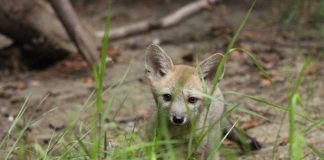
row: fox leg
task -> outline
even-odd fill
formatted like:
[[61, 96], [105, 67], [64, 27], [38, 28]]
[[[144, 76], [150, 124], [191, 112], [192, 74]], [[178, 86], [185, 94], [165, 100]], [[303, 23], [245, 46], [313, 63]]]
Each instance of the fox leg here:
[[260, 150], [262, 146], [261, 145], [256, 139], [250, 136], [244, 131], [241, 129], [237, 127], [234, 127], [231, 131], [230, 129], [232, 126], [231, 121], [230, 123], [227, 119], [223, 121], [223, 135], [224, 137], [227, 133], [228, 134], [227, 139], [236, 143], [240, 148], [243, 153], [248, 153], [249, 151]]
[[[214, 127], [208, 135], [203, 141], [203, 148], [201, 153], [202, 153], [199, 159], [200, 160], [205, 160], [211, 157], [212, 155], [212, 160], [218, 160], [220, 159], [220, 155], [217, 147], [218, 147], [220, 142], [222, 133], [221, 132], [221, 125], [219, 124], [215, 126]], [[215, 150], [216, 149], [218, 150]]]

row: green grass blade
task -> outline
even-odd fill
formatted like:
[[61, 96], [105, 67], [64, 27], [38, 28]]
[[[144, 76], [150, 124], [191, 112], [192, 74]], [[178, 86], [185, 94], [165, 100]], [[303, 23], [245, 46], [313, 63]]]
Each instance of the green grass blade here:
[[282, 118], [280, 122], [280, 125], [278, 130], [276, 134], [276, 137], [274, 145], [272, 151], [272, 160], [276, 160], [277, 158], [276, 159], [276, 154], [278, 151], [278, 142], [280, 137], [280, 133], [282, 129], [284, 123], [285, 117], [286, 119], [287, 112], [284, 112]]
[[214, 92], [218, 83], [219, 79], [222, 74], [222, 73], [224, 70], [225, 64], [227, 61], [231, 53], [232, 52], [230, 52], [238, 38], [245, 25], [251, 14], [256, 2], [256, 0], [254, 0], [245, 16], [242, 21], [241, 21], [239, 26], [236, 30], [234, 35], [229, 44], [227, 47], [227, 49], [224, 56], [221, 61], [216, 71], [216, 72], [215, 76], [213, 80], [213, 84], [211, 92], [210, 96], [211, 94], [212, 96]]
[[291, 159], [296, 160], [301, 160], [303, 157], [304, 149], [303, 151], [304, 141], [304, 137], [302, 133], [300, 132], [295, 132], [292, 139], [293, 139], [293, 143], [291, 145], [290, 143], [291, 149], [289, 154]]
[[142, 143], [136, 144], [129, 146], [126, 148], [121, 149], [114, 152], [118, 152], [119, 153], [115, 153], [114, 157], [111, 159], [119, 159], [120, 156], [124, 156], [128, 154], [129, 153], [131, 153], [139, 151], [139, 150], [154, 146], [158, 146], [171, 145], [182, 143], [180, 141], [176, 140], [160, 140], [162, 141], [152, 142]]
[[249, 114], [256, 117], [260, 118], [267, 121], [270, 121], [270, 119], [256, 112], [250, 110], [242, 107], [238, 107], [238, 109], [237, 110], [242, 112], [245, 113]]
[[219, 149], [222, 144], [225, 140], [229, 134], [231, 132], [238, 122], [238, 120], [235, 121], [235, 122], [225, 135], [219, 143], [215, 142], [217, 143], [213, 143], [216, 144], [215, 147], [212, 148], [211, 152], [208, 157], [207, 160], [214, 160], [216, 153]]
[[16, 126], [19, 120], [20, 120], [27, 109], [27, 104], [30, 97], [31, 96], [28, 96], [25, 101], [23, 105], [22, 106], [22, 107], [14, 121], [10, 128], [9, 127], [8, 134], [10, 135]]
[[298, 75], [293, 89], [289, 96], [289, 112], [288, 110], [289, 118], [289, 155], [291, 159], [301, 159], [303, 154], [303, 152], [304, 138], [302, 133], [297, 130], [295, 123], [295, 110], [298, 102], [301, 105], [303, 105], [302, 100], [298, 93], [298, 90], [301, 85], [304, 74], [306, 68], [310, 63], [310, 59], [306, 60], [301, 70]]
[[303, 133], [306, 134], [310, 132], [311, 130], [320, 126], [324, 125], [324, 118], [320, 119], [315, 121], [309, 126], [303, 130]]
[[320, 158], [320, 160], [323, 160], [324, 158], [324, 154], [320, 151], [319, 151], [317, 147], [316, 147], [312, 144], [308, 143], [307, 145], [318, 158]]
[[260, 63], [252, 53], [244, 49], [240, 48], [234, 48], [229, 51], [232, 52], [236, 50], [242, 51], [243, 53], [247, 54], [249, 58], [250, 58], [253, 63], [253, 65], [254, 63], [260, 72], [261, 70], [261, 72], [265, 78], [269, 80], [271, 84], [273, 84], [272, 80], [269, 74], [270, 73], [267, 73]]
[[[110, 112], [116, 98], [117, 94], [116, 92], [113, 92], [111, 97], [109, 101], [107, 102], [106, 107], [101, 119], [101, 123], [103, 123], [107, 117]], [[118, 90], [122, 85], [125, 81], [129, 73], [130, 69], [130, 65], [129, 65], [126, 71], [123, 76], [118, 82], [116, 86], [116, 90]]]
[[101, 143], [100, 139], [102, 138], [102, 123], [103, 99], [102, 101], [103, 95], [103, 88], [105, 76], [107, 57], [107, 53], [109, 46], [109, 35], [110, 25], [111, 13], [111, 9], [109, 8], [107, 17], [105, 23], [105, 27], [104, 36], [102, 40], [102, 45], [100, 62], [98, 67], [96, 66], [93, 67], [93, 71], [96, 87], [96, 97], [97, 111], [93, 116], [91, 119], [91, 123], [92, 127], [96, 130], [92, 135], [92, 149], [91, 153], [97, 158], [100, 159], [100, 149]]
[[39, 156], [36, 156], [40, 158], [38, 159], [47, 159], [45, 158], [46, 156], [46, 152], [42, 147], [42, 146], [37, 143], [35, 143], [34, 146], [36, 154], [37, 155]]
[[30, 125], [31, 124], [30, 122], [32, 121], [28, 121], [24, 126], [20, 132], [19, 133], [17, 138], [12, 146], [9, 150], [6, 156], [5, 160], [9, 159], [12, 153], [16, 148], [17, 145], [25, 133], [25, 132]]
[[107, 132], [105, 132], [104, 137], [104, 159], [107, 159], [108, 157], [108, 143], [107, 136]]
[[229, 94], [245, 97], [249, 99], [253, 100], [257, 102], [259, 102], [266, 105], [279, 110], [284, 111], [289, 111], [283, 106], [275, 104], [268, 100], [260, 97], [250, 95], [246, 94], [233, 91], [226, 91], [228, 92], [224, 92], [224, 94]]
[[92, 156], [92, 155], [88, 149], [87, 148], [85, 144], [84, 144], [82, 139], [81, 139], [77, 136], [75, 136], [77, 141], [81, 148], [87, 156], [91, 159], [95, 158], [93, 157]]
[[199, 134], [199, 136], [196, 141], [196, 146], [202, 145], [201, 144], [201, 143], [205, 136], [206, 137], [219, 122], [220, 124], [220, 121], [226, 117], [231, 113], [236, 110], [239, 106], [239, 104], [236, 104], [236, 105], [225, 111], [227, 112], [223, 113], [221, 117], [214, 122], [211, 123], [211, 125], [205, 127], [208, 127], [206, 131], [205, 128], [201, 128], [203, 132]]
[[304, 64], [301, 70], [298, 74], [297, 79], [295, 83], [294, 87], [291, 94], [293, 94], [297, 93], [300, 86], [301, 86], [302, 80], [303, 79], [306, 68], [310, 65], [311, 62], [310, 59], [307, 59], [304, 63]]
[[[58, 159], [59, 160], [64, 160], [67, 156], [72, 150], [73, 149], [77, 148], [76, 146], [80, 143], [76, 140], [77, 141], [73, 141], [70, 145], [69, 143], [69, 148], [66, 149]], [[79, 138], [81, 140], [82, 140], [87, 136], [89, 135], [91, 130], [88, 131]], [[87, 153], [86, 155], [88, 155]]]

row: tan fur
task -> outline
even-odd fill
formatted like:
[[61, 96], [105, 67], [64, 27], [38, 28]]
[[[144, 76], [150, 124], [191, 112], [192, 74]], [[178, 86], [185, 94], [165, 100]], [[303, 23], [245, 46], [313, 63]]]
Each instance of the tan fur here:
[[[180, 116], [187, 116], [191, 114], [196, 117], [196, 122], [195, 129], [200, 130], [196, 133], [201, 133], [201, 128], [203, 128], [204, 120], [207, 110], [205, 105], [204, 107], [204, 97], [196, 93], [203, 93], [203, 85], [197, 69], [191, 66], [183, 65], [174, 65], [172, 61], [158, 45], [150, 45], [147, 50], [146, 68], [147, 72], [147, 76], [150, 82], [152, 92], [158, 105], [162, 105], [161, 109], [169, 114], [166, 115], [170, 116], [170, 121], [172, 121], [172, 113]], [[207, 116], [207, 122], [205, 127], [211, 125], [212, 122], [216, 122], [220, 118], [224, 111], [224, 102], [222, 94], [219, 88], [216, 89], [213, 95], [216, 99], [211, 102], [209, 113]], [[198, 149], [198, 154], [201, 155], [200, 159], [206, 159], [210, 152], [212, 143], [218, 139], [220, 139], [221, 133], [220, 123], [217, 123], [213, 128], [210, 134], [204, 139], [202, 144]], [[189, 139], [189, 134], [192, 128], [192, 123], [188, 117], [188, 122], [183, 125], [175, 125], [169, 121], [168, 126], [169, 133], [171, 138], [179, 138], [187, 140]], [[166, 93], [173, 93], [174, 98], [172, 102], [164, 102], [162, 95]], [[186, 107], [186, 102], [191, 95], [198, 99], [196, 103]], [[213, 73], [215, 71], [214, 64], [214, 60], [208, 63], [206, 68], [201, 68], [208, 72], [210, 68]], [[156, 110], [152, 120], [148, 123], [153, 123], [161, 113]], [[207, 83], [210, 84], [211, 79], [207, 79]], [[209, 93], [211, 87], [209, 84], [208, 93]], [[214, 159], [218, 158], [217, 153]], [[202, 61], [203, 65], [207, 61]], [[152, 133], [152, 130], [147, 131]]]

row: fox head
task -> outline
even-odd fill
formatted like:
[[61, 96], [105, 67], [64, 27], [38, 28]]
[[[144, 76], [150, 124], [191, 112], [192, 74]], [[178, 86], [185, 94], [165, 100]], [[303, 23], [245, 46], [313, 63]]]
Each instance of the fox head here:
[[204, 99], [199, 93], [203, 93], [203, 87], [204, 81], [208, 89], [210, 88], [218, 66], [223, 56], [220, 54], [215, 54], [206, 59], [199, 64], [198, 69], [194, 67], [185, 65], [174, 65], [171, 58], [167, 55], [163, 49], [157, 45], [151, 44], [146, 51], [146, 58], [145, 63], [146, 75], [149, 80], [155, 101], [159, 107], [167, 113], [169, 121], [175, 125], [184, 125], [191, 121], [190, 119], [197, 117], [202, 109], [204, 108]]

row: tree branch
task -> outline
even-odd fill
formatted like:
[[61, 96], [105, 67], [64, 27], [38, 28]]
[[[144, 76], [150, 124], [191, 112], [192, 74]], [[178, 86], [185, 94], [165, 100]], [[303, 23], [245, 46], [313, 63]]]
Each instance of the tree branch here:
[[[127, 37], [144, 33], [154, 30], [163, 29], [167, 28], [172, 27], [178, 24], [191, 16], [200, 12], [204, 9], [209, 8], [212, 4], [216, 4], [220, 0], [198, 0], [196, 1], [188, 4], [182, 7], [176, 11], [160, 19], [154, 20], [148, 20], [139, 22], [125, 26], [121, 27], [119, 27], [116, 29], [112, 29], [109, 34], [109, 36], [111, 40], [115, 40]], [[103, 37], [104, 33], [103, 31], [99, 31], [95, 33], [99, 37]]]
[[75, 43], [80, 53], [83, 57], [88, 63], [90, 67], [91, 67], [97, 63], [99, 59], [99, 55], [97, 51], [97, 45], [100, 44], [97, 38], [93, 35], [79, 23], [79, 21], [77, 15], [74, 10], [69, 0], [49, 0], [57, 15], [61, 21], [67, 32], [72, 41]]

